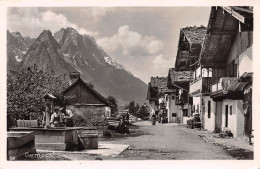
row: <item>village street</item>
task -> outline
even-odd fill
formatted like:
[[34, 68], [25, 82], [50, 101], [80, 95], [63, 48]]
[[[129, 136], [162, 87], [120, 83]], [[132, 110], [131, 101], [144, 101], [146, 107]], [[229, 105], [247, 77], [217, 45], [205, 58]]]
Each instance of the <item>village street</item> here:
[[[239, 159], [241, 158], [241, 154], [235, 157], [233, 153], [227, 151], [221, 146], [217, 146], [211, 143], [209, 143], [199, 137], [193, 129], [186, 128], [186, 126], [182, 125], [178, 125], [175, 123], [165, 124], [161, 124], [151, 125], [150, 121], [143, 121], [134, 123], [136, 128], [131, 131], [139, 134], [135, 136], [126, 135], [120, 138], [102, 139], [104, 138], [99, 139], [99, 144], [106, 143], [106, 144], [127, 145], [131, 145], [124, 151], [116, 156], [104, 156], [100, 155], [79, 153], [80, 154], [68, 153], [59, 153], [55, 155], [57, 159], [64, 160], [147, 160], [151, 159], [162, 160], [217, 160], [226, 160]], [[242, 155], [249, 155], [242, 151]], [[252, 152], [249, 152], [250, 155], [252, 159]]]
[[140, 130], [145, 133], [143, 135], [136, 137], [129, 137], [125, 139], [116, 140], [110, 142], [115, 143], [130, 144], [130, 149], [126, 151], [119, 155], [117, 159], [123, 158], [137, 160], [152, 159], [165, 160], [163, 159], [185, 160], [189, 160], [194, 159], [200, 160], [219, 159], [233, 159], [232, 157], [226, 154], [222, 148], [206, 142], [197, 135], [189, 131], [193, 129], [189, 129], [183, 126], [178, 126], [175, 124], [163, 124], [157, 123], [155, 126], [151, 125], [150, 121], [144, 121], [135, 123], [136, 125], [140, 126]]

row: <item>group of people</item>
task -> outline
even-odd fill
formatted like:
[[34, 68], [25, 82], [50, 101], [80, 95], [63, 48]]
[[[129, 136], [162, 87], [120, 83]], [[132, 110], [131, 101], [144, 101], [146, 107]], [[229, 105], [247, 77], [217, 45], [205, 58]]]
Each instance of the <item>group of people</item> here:
[[[51, 127], [73, 127], [74, 125], [73, 114], [71, 110], [68, 110], [64, 107], [60, 108], [56, 107], [53, 110], [53, 112], [51, 116], [50, 123]], [[43, 121], [45, 121], [46, 117], [46, 116], [45, 112], [43, 116]]]

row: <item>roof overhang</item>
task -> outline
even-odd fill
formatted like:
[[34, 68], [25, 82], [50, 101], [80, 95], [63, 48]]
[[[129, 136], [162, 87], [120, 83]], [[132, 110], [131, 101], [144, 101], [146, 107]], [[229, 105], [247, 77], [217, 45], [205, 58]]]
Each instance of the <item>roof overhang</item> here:
[[207, 34], [204, 41], [200, 58], [202, 65], [210, 65], [214, 68], [215, 63], [219, 63], [224, 60], [226, 60], [229, 50], [238, 31], [251, 30], [253, 26], [252, 20], [253, 18], [252, 11], [238, 7], [212, 7], [208, 25]]

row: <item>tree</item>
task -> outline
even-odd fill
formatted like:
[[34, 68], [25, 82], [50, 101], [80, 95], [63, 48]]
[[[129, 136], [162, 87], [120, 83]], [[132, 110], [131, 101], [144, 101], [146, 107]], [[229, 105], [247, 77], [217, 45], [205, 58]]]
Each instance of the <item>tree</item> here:
[[140, 118], [144, 119], [148, 116], [150, 115], [148, 108], [146, 105], [142, 105], [140, 108], [140, 110], [138, 112], [137, 117]]
[[128, 108], [129, 106], [129, 113], [134, 115], [135, 113], [135, 102], [134, 101], [130, 101]]
[[117, 104], [118, 102], [116, 98], [112, 96], [108, 96], [107, 100], [111, 109], [111, 115], [116, 115], [116, 114], [118, 110], [118, 105]]
[[16, 119], [39, 119], [41, 116], [43, 110], [44, 112], [44, 103], [43, 96], [47, 93], [54, 94], [61, 102], [62, 98], [62, 92], [68, 85], [68, 78], [66, 74], [60, 76], [56, 75], [55, 70], [50, 70], [47, 68], [43, 69], [39, 69], [36, 65], [34, 65], [20, 71], [16, 71], [10, 70], [7, 75], [7, 127], [16, 126]]

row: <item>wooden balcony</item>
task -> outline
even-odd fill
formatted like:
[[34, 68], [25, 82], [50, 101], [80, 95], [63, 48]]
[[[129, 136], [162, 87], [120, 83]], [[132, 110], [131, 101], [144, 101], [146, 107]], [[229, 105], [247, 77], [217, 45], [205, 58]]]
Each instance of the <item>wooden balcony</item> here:
[[192, 96], [197, 96], [210, 94], [211, 90], [211, 77], [202, 77], [196, 80], [191, 83], [190, 84], [189, 94]]
[[187, 103], [188, 103], [189, 100], [189, 104], [192, 104], [193, 102], [192, 96], [191, 98], [190, 96], [188, 100], [188, 91], [184, 91], [184, 92], [174, 98], [176, 99], [175, 102], [176, 105], [183, 105]]
[[226, 94], [227, 92], [228, 87], [232, 84], [231, 83], [239, 79], [236, 77], [223, 77], [221, 78], [217, 81], [218, 82], [212, 84], [211, 89], [211, 94], [212, 96], [222, 94]]
[[184, 104], [184, 99], [185, 98], [181, 97], [181, 95], [177, 96], [176, 97], [175, 103], [176, 105], [180, 105]]
[[167, 103], [163, 102], [159, 104], [159, 108], [162, 109], [166, 109], [166, 104]]

